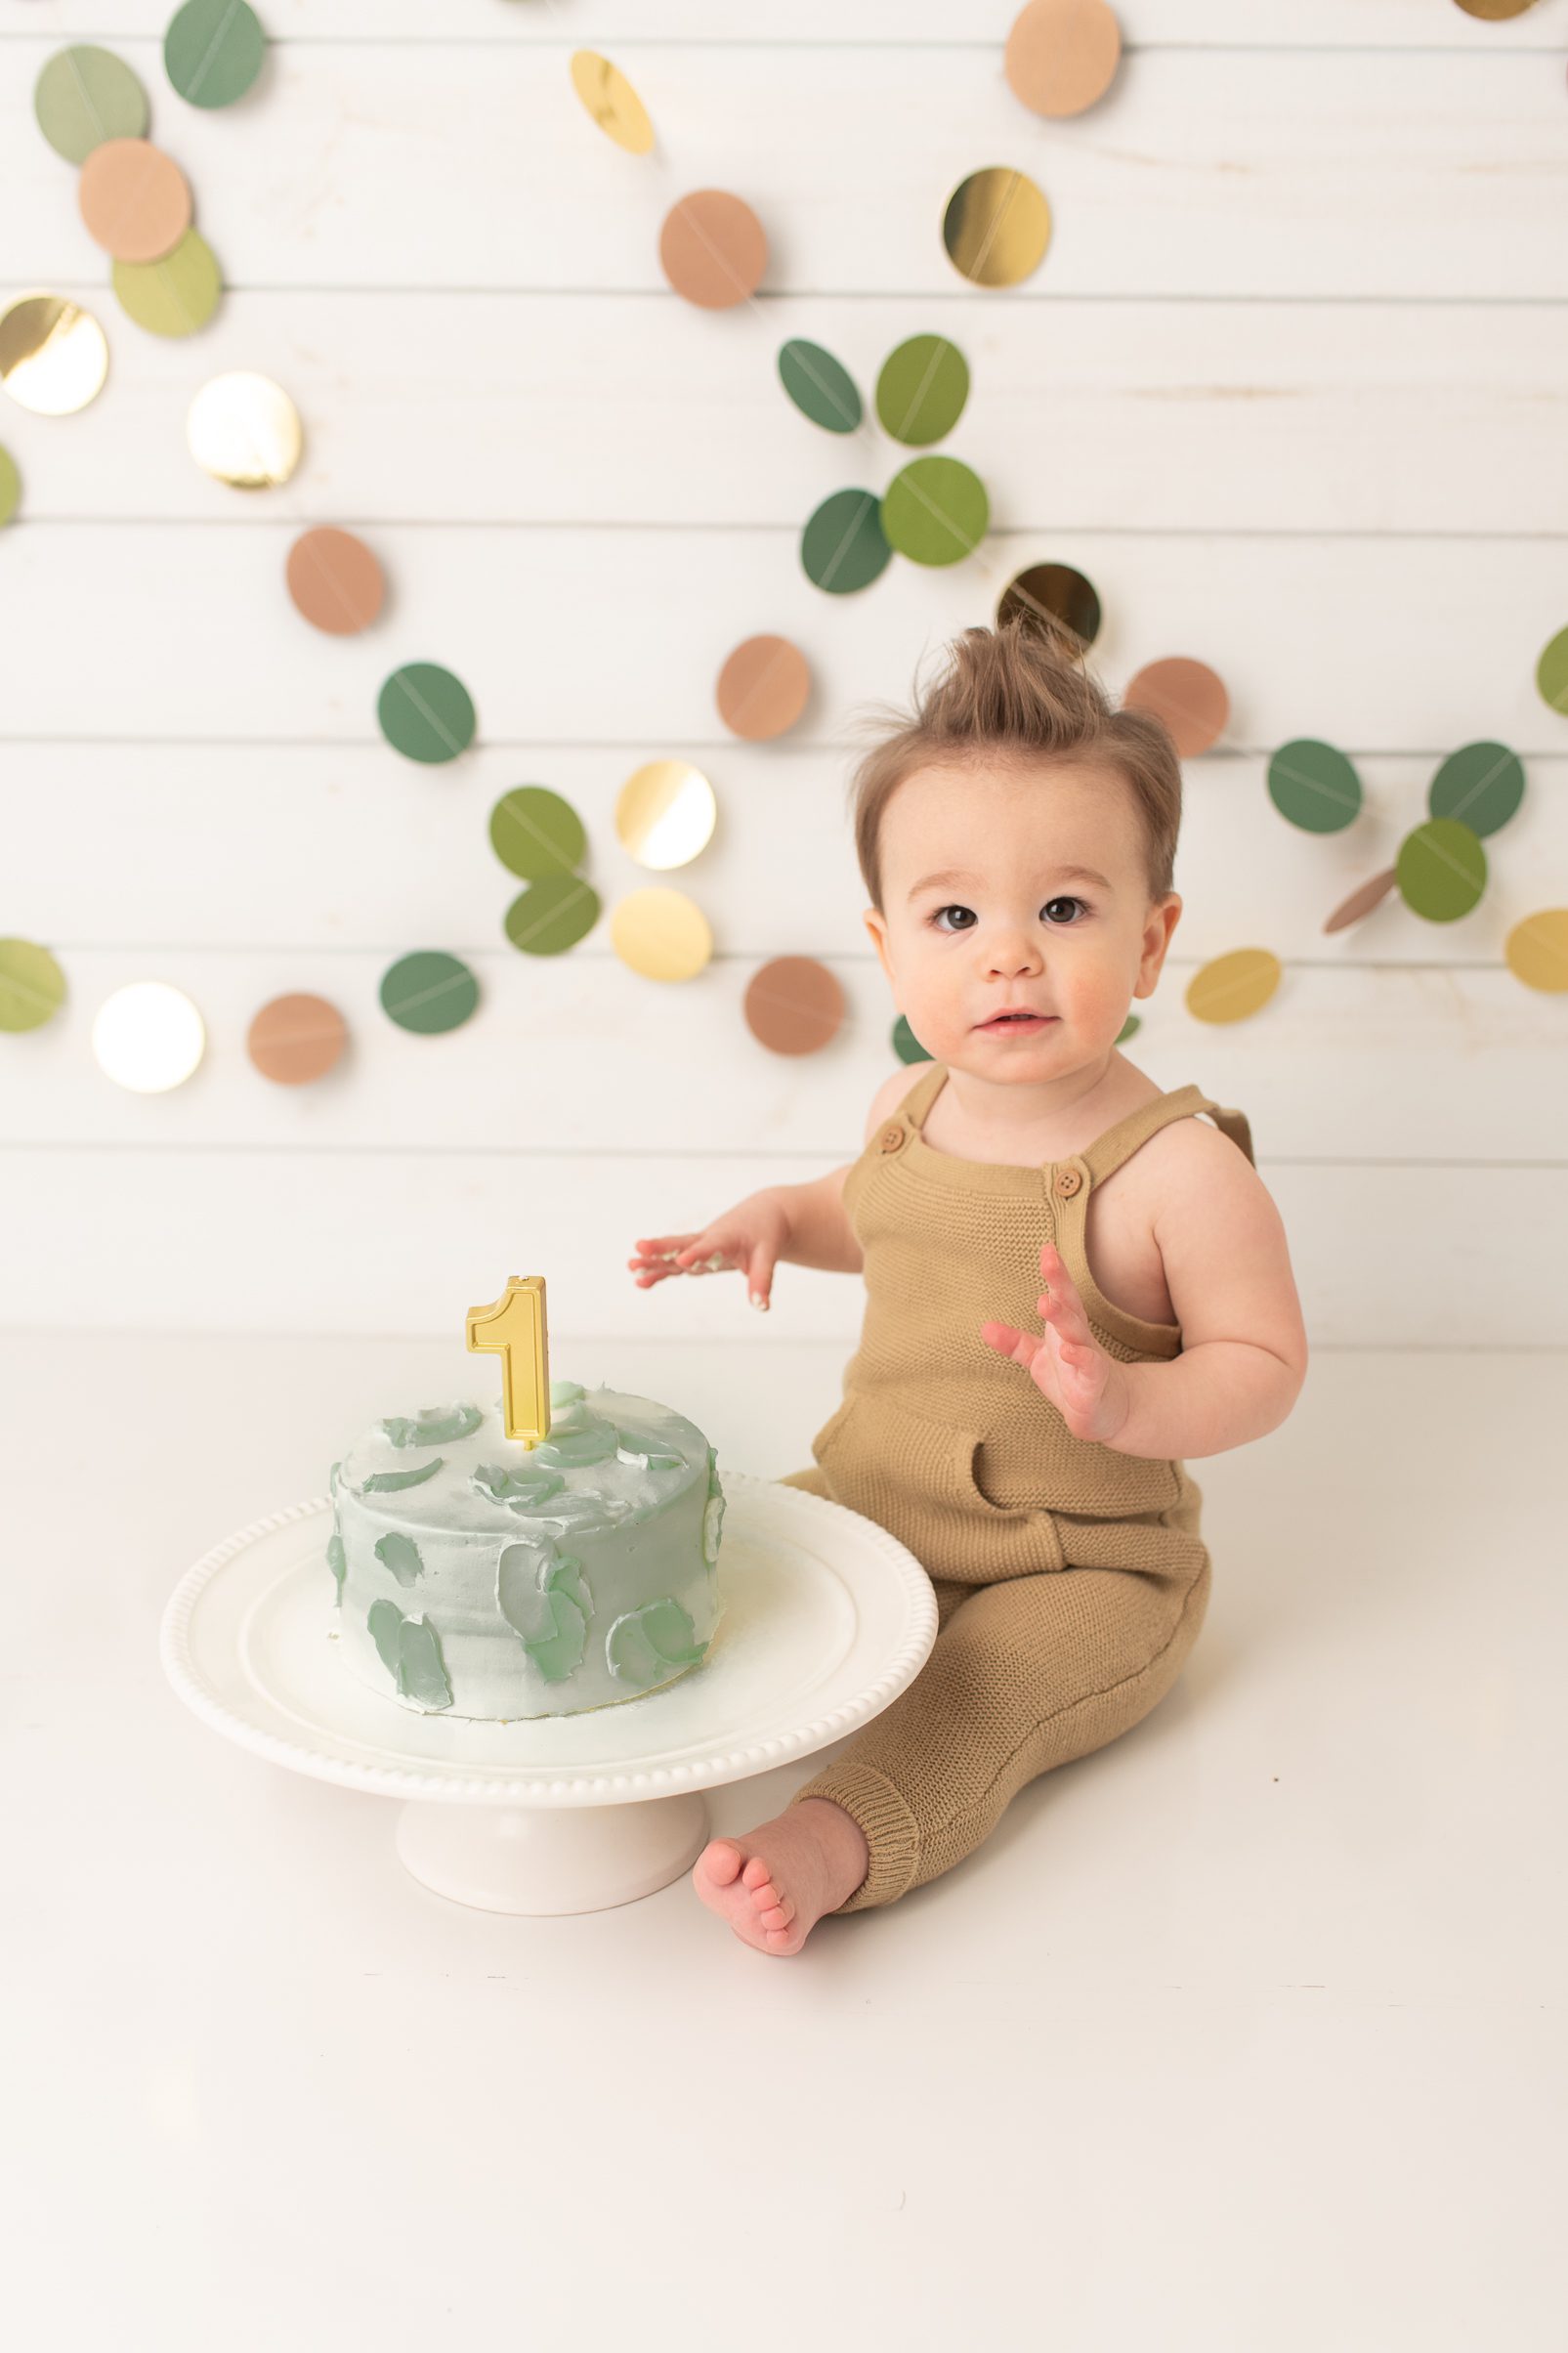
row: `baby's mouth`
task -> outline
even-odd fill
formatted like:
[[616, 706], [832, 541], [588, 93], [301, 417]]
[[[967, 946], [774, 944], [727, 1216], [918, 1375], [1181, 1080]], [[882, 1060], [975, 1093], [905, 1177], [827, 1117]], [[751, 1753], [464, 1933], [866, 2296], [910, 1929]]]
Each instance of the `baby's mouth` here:
[[1000, 1015], [976, 1026], [984, 1031], [997, 1033], [1008, 1031], [1032, 1032], [1040, 1030], [1054, 1021], [1058, 1017], [1034, 1014], [1026, 1015]]

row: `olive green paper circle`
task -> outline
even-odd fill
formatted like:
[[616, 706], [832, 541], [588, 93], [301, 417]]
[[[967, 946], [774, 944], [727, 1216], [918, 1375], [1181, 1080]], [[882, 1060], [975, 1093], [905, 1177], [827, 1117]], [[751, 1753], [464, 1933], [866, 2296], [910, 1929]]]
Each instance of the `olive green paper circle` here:
[[891, 1035], [892, 1046], [899, 1060], [907, 1065], [933, 1059], [915, 1037], [906, 1017], [900, 1013], [895, 1023]]
[[51, 952], [36, 943], [15, 937], [0, 939], [0, 1031], [18, 1033], [39, 1027], [54, 1015], [64, 999], [65, 983], [64, 972]]
[[892, 554], [882, 527], [877, 497], [869, 491], [853, 489], [834, 492], [818, 507], [808, 521], [802, 535], [801, 557], [804, 570], [814, 584], [830, 593], [845, 594], [864, 588], [883, 573]]
[[113, 290], [127, 316], [144, 328], [168, 337], [180, 337], [197, 330], [213, 317], [223, 285], [215, 255], [200, 235], [191, 227], [170, 253], [151, 263], [113, 262], [111, 273]]
[[474, 1013], [479, 996], [477, 980], [463, 962], [444, 952], [416, 951], [396, 962], [383, 976], [379, 993], [381, 1005], [391, 1019], [401, 1027], [417, 1034], [439, 1034], [458, 1027]]
[[1525, 792], [1525, 774], [1521, 761], [1511, 749], [1496, 742], [1484, 741], [1468, 745], [1445, 758], [1434, 776], [1428, 793], [1428, 811], [1433, 818], [1457, 818], [1478, 836], [1492, 835], [1516, 813]]
[[1539, 660], [1536, 676], [1539, 691], [1548, 706], [1568, 715], [1568, 627], [1564, 627], [1544, 648]]
[[472, 743], [477, 725], [474, 704], [459, 680], [443, 666], [425, 663], [402, 664], [384, 683], [378, 701], [378, 717], [385, 739], [404, 755], [429, 765], [456, 758]]
[[1470, 912], [1484, 893], [1488, 872], [1486, 855], [1472, 828], [1457, 820], [1439, 817], [1413, 830], [1399, 845], [1395, 865], [1397, 887], [1410, 909], [1429, 920], [1450, 921]]
[[969, 467], [949, 456], [927, 456], [913, 460], [895, 477], [881, 500], [881, 526], [889, 544], [912, 560], [930, 566], [947, 566], [969, 556], [980, 543], [989, 525], [989, 503], [984, 487]]
[[51, 147], [66, 160], [79, 165], [101, 144], [113, 138], [140, 138], [146, 135], [149, 119], [148, 99], [138, 76], [118, 56], [98, 46], [78, 45], [57, 52], [43, 66], [34, 88], [34, 110], [40, 128]]
[[889, 355], [879, 374], [875, 393], [878, 419], [890, 437], [908, 446], [925, 446], [940, 440], [956, 424], [967, 400], [970, 379], [966, 362], [959, 349], [945, 337], [928, 334], [908, 339]]
[[266, 42], [261, 23], [245, 0], [187, 0], [170, 21], [164, 39], [164, 64], [170, 83], [179, 95], [194, 106], [214, 110], [234, 103], [251, 88], [264, 61]]
[[601, 912], [601, 901], [592, 886], [573, 873], [555, 871], [535, 880], [514, 900], [505, 917], [505, 933], [513, 946], [523, 952], [551, 956], [572, 947], [592, 929]]
[[489, 822], [490, 841], [499, 859], [510, 872], [528, 880], [572, 871], [586, 854], [586, 834], [578, 815], [563, 797], [543, 787], [524, 786], [507, 792], [493, 807]]
[[1268, 793], [1278, 810], [1291, 823], [1313, 834], [1331, 834], [1344, 829], [1358, 816], [1362, 803], [1362, 786], [1351, 760], [1330, 745], [1314, 739], [1295, 739], [1279, 748], [1271, 757], [1267, 777]]
[[1120, 1047], [1135, 1035], [1141, 1027], [1141, 1018], [1134, 1013], [1129, 1013], [1114, 1042], [1115, 1046]]
[[0, 446], [0, 527], [10, 522], [20, 502], [21, 481], [20, 472], [8, 450]]
[[801, 339], [793, 339], [783, 344], [778, 355], [778, 370], [784, 390], [795, 406], [813, 422], [830, 432], [849, 433], [858, 429], [863, 417], [863, 400], [853, 379], [837, 360], [820, 345]]

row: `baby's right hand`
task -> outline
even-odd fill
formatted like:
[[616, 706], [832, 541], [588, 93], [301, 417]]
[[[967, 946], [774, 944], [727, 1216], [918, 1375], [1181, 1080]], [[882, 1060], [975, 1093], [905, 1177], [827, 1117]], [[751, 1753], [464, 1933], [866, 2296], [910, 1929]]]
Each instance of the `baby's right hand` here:
[[764, 1312], [768, 1309], [775, 1263], [787, 1236], [787, 1220], [782, 1204], [758, 1195], [729, 1212], [699, 1232], [639, 1239], [636, 1244], [637, 1256], [627, 1262], [640, 1288], [647, 1288], [672, 1274], [699, 1274], [730, 1267], [746, 1273], [750, 1305]]

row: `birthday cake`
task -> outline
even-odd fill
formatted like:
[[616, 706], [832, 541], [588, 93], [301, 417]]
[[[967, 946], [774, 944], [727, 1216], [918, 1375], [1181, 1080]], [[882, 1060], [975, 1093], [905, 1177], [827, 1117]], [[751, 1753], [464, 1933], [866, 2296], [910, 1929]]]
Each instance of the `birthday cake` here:
[[505, 1721], [580, 1712], [633, 1699], [672, 1683], [701, 1661], [722, 1614], [716, 1575], [725, 1502], [712, 1445], [690, 1419], [650, 1398], [560, 1381], [549, 1384], [549, 1434], [531, 1445], [510, 1437], [495, 1404], [456, 1403], [376, 1422], [331, 1469], [333, 1526], [325, 1555], [335, 1588], [331, 1624], [342, 1663], [369, 1688], [418, 1712]]

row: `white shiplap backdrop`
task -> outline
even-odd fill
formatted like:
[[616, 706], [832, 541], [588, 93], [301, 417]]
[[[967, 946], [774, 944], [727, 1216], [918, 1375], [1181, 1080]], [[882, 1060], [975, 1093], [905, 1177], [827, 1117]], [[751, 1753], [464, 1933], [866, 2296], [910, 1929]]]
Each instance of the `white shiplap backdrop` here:
[[[545, 1270], [560, 1326], [578, 1335], [854, 1336], [860, 1285], [785, 1268], [765, 1322], [730, 1281], [635, 1291], [623, 1264], [635, 1234], [696, 1225], [742, 1193], [851, 1159], [890, 1053], [891, 1004], [866, 938], [844, 807], [847, 719], [891, 696], [1030, 559], [1081, 565], [1105, 601], [1095, 664], [1111, 689], [1167, 652], [1208, 660], [1234, 699], [1225, 744], [1188, 765], [1179, 929], [1132, 1058], [1247, 1109], [1290, 1239], [1314, 1345], [1563, 1345], [1567, 1005], [1512, 980], [1501, 945], [1521, 915], [1568, 900], [1568, 726], [1535, 692], [1536, 656], [1568, 618], [1564, 446], [1568, 0], [1488, 26], [1446, 0], [1118, 0], [1127, 50], [1114, 91], [1078, 120], [1041, 123], [1006, 90], [1000, 51], [1017, 0], [267, 0], [268, 66], [242, 106], [208, 116], [173, 96], [160, 68], [167, 6], [130, 0], [10, 0], [0, 26], [0, 304], [46, 286], [91, 304], [112, 344], [106, 391], [75, 418], [0, 414], [25, 481], [21, 516], [0, 538], [0, 929], [51, 943], [71, 988], [60, 1019], [0, 1046], [0, 1319], [14, 1325], [445, 1333], [509, 1272]], [[900, 562], [860, 597], [825, 598], [799, 571], [800, 524], [831, 488], [886, 482], [900, 454], [870, 427], [848, 445], [807, 426], [778, 390], [773, 355], [790, 333], [825, 341], [868, 388], [895, 341], [936, 327], [965, 348], [974, 389], [951, 448], [988, 482], [996, 531], [976, 563], [933, 574]], [[488, 849], [487, 810], [511, 784], [547, 782], [582, 810], [605, 906], [650, 878], [618, 850], [612, 811], [631, 767], [669, 754], [704, 765], [721, 799], [714, 844], [674, 880], [709, 913], [719, 952], [699, 979], [670, 988], [632, 976], [597, 933], [560, 960], [518, 957], [499, 930], [514, 884]], [[39, 67], [65, 38], [103, 40], [139, 69], [230, 288], [212, 327], [185, 344], [146, 336], [120, 315], [64, 165], [30, 119]], [[1527, 805], [1488, 846], [1493, 880], [1470, 918], [1431, 926], [1395, 902], [1333, 938], [1322, 919], [1420, 820], [1438, 760], [1482, 736], [1525, 756]], [[208, 481], [185, 452], [185, 410], [202, 381], [233, 366], [275, 374], [302, 409], [307, 457], [285, 491], [250, 497]], [[772, 261], [755, 304], [710, 316], [669, 294], [657, 269], [657, 227], [677, 193], [709, 184], [743, 193], [767, 224]], [[953, 272], [937, 236], [945, 196], [967, 170], [1003, 160], [1034, 171], [1054, 208], [1052, 249], [1025, 286], [986, 294]], [[182, 1091], [137, 1098], [99, 1075], [87, 1041], [102, 997], [142, 976], [188, 988], [209, 1022], [209, 1058]], [[288, 543], [316, 520], [359, 530], [384, 558], [392, 596], [373, 632], [328, 641], [298, 619], [281, 585]], [[734, 642], [771, 628], [803, 644], [819, 682], [802, 726], [779, 746], [737, 746], [713, 712], [712, 681]], [[758, 963], [784, 951], [820, 955], [844, 979], [853, 1020], [826, 1052], [784, 1061], [752, 1042], [740, 1007]], [[373, 715], [381, 678], [408, 658], [448, 663], [476, 697], [480, 742], [458, 764], [420, 770], [383, 745]], [[333, 998], [355, 1030], [339, 1074], [297, 1092], [263, 1082], [242, 1050], [255, 1008], [293, 988]], [[1358, 761], [1368, 807], [1338, 837], [1294, 833], [1266, 800], [1268, 750], [1293, 734], [1325, 735]], [[423, 944], [470, 959], [485, 994], [475, 1021], [443, 1040], [406, 1037], [375, 1002], [386, 963]], [[1228, 1029], [1194, 1022], [1182, 995], [1199, 963], [1252, 943], [1283, 958], [1284, 984], [1261, 1016]], [[577, 45], [607, 49], [645, 96], [661, 145], [629, 158], [588, 124], [566, 75]]]

